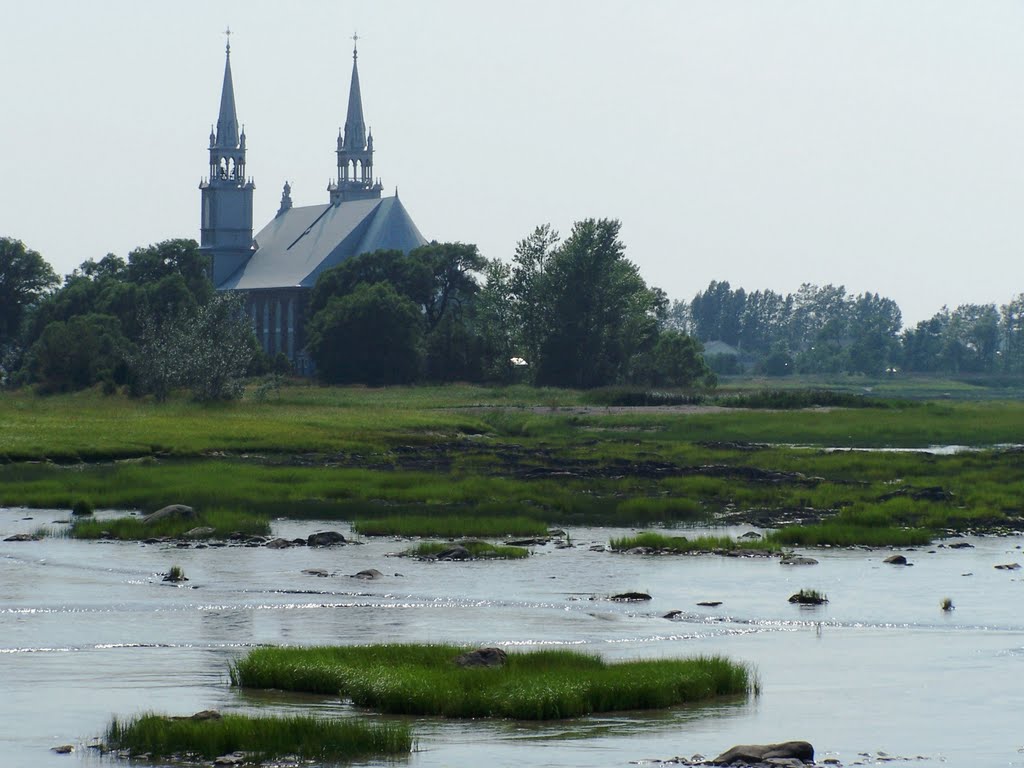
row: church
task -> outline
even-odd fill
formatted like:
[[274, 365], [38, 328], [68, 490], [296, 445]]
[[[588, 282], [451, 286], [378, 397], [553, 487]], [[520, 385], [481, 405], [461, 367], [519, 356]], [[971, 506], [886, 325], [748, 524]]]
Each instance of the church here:
[[267, 356], [285, 355], [297, 373], [310, 376], [314, 368], [306, 350], [305, 325], [310, 292], [321, 273], [356, 255], [383, 249], [409, 251], [427, 243], [395, 193], [394, 197], [382, 197], [382, 183], [373, 176], [374, 141], [364, 121], [358, 70], [358, 50], [353, 48], [353, 65], [345, 126], [337, 138], [337, 177], [327, 187], [328, 201], [319, 205], [293, 206], [290, 185], [285, 181], [280, 207], [275, 217], [253, 236], [253, 205], [254, 181], [246, 175], [246, 134], [238, 127], [228, 42], [218, 121], [209, 139], [209, 177], [201, 182], [201, 251], [210, 256], [212, 282], [218, 291], [241, 291], [257, 338]]

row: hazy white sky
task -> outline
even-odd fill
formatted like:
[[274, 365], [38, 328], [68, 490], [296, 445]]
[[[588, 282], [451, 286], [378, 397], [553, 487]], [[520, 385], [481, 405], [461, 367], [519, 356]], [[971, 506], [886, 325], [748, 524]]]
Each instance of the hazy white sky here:
[[35, 0], [0, 5], [0, 234], [21, 238], [65, 274], [84, 260], [173, 237], [199, 237], [199, 180], [207, 169], [206, 140], [217, 114], [223, 69], [224, 27], [230, 24], [236, 104], [248, 137], [248, 171], [256, 181], [256, 229], [276, 212], [283, 181], [292, 181], [295, 205], [327, 202], [326, 184], [335, 174], [335, 140], [346, 110], [353, 30], [360, 34], [360, 68], [365, 114], [375, 136], [375, 168], [389, 194], [398, 186], [403, 202], [427, 239], [473, 241], [487, 257], [510, 258], [517, 240], [545, 221], [566, 234], [575, 219], [619, 217], [628, 253], [649, 283], [687, 300], [714, 278], [744, 287], [793, 291], [803, 282], [844, 284], [851, 292], [875, 291], [896, 299], [910, 324], [949, 304], [1007, 301], [1024, 287], [1024, 3], [1017, 0], [715, 0], [510, 2], [391, 0], [369, 2], [232, 0], [171, 2]]

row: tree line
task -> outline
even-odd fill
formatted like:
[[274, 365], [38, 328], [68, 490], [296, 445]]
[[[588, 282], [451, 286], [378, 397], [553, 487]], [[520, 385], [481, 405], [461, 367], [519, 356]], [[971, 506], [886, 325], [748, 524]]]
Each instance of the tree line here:
[[668, 326], [690, 333], [717, 353], [708, 355], [710, 365], [719, 372], [730, 373], [745, 369], [770, 375], [838, 373], [843, 372], [873, 375], [896, 371], [943, 374], [1024, 374], [1024, 293], [998, 308], [995, 304], [963, 304], [950, 311], [946, 306], [929, 319], [903, 329], [902, 314], [895, 301], [875, 293], [849, 294], [843, 286], [802, 284], [796, 292], [784, 295], [768, 290], [732, 289], [728, 282], [712, 281], [706, 290], [698, 292], [690, 302], [674, 301], [668, 313]]
[[[626, 384], [688, 387], [714, 384], [696, 340], [668, 324], [669, 302], [663, 291], [646, 285], [635, 265], [626, 258], [617, 220], [590, 219], [576, 223], [565, 241], [546, 224], [518, 243], [512, 263], [485, 259], [472, 244], [434, 242], [408, 253], [382, 251], [355, 257], [321, 275], [309, 298], [307, 346], [321, 379], [327, 383], [500, 382], [520, 381], [553, 386], [589, 387]], [[0, 379], [5, 385], [33, 385], [43, 392], [75, 390], [100, 384], [109, 392], [120, 388], [161, 399], [175, 389], [187, 388], [199, 400], [230, 398], [240, 394], [245, 377], [270, 371], [288, 372], [287, 359], [268, 360], [260, 351], [239, 295], [215, 292], [209, 280], [207, 259], [193, 240], [171, 240], [130, 251], [127, 260], [113, 254], [87, 261], [61, 281], [41, 255], [16, 240], [0, 237]]]

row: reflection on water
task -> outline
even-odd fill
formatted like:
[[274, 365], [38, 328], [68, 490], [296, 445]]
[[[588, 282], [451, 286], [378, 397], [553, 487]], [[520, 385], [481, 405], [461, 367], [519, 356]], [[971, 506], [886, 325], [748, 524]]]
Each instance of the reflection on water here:
[[[526, 561], [485, 563], [401, 563], [404, 575], [358, 584], [344, 576], [321, 578], [302, 573], [309, 568], [344, 574], [370, 568], [393, 573], [386, 555], [404, 546], [395, 541], [372, 541], [361, 547], [278, 550], [239, 548], [194, 550], [152, 545], [54, 540], [0, 544], [0, 716], [3, 765], [64, 766], [110, 764], [94, 755], [55, 756], [48, 748], [68, 741], [83, 745], [102, 732], [109, 717], [153, 710], [183, 715], [203, 708], [275, 712], [311, 711], [330, 716], [379, 718], [333, 698], [233, 690], [228, 684], [228, 664], [253, 645], [441, 641], [521, 648], [560, 646], [582, 648], [615, 659], [721, 653], [754, 666], [762, 686], [762, 695], [661, 712], [606, 715], [559, 723], [465, 722], [412, 718], [419, 750], [408, 761], [414, 768], [479, 765], [483, 752], [493, 767], [529, 765], [592, 766], [719, 752], [736, 743], [804, 738], [848, 765], [862, 751], [926, 757], [919, 763], [970, 766], [1020, 763], [1017, 720], [1024, 709], [1024, 617], [1019, 613], [1021, 578], [992, 566], [1022, 559], [1017, 539], [972, 539], [975, 549], [907, 552], [915, 568], [894, 568], [881, 562], [887, 553], [822, 550], [814, 553], [821, 564], [794, 570], [767, 558], [635, 557], [588, 550], [624, 531], [573, 529], [574, 550], [538, 546]], [[809, 611], [787, 604], [788, 595], [805, 586], [827, 592], [831, 603]], [[39, 525], [12, 509], [0, 512], [0, 538]], [[280, 522], [274, 533], [292, 539], [330, 524]], [[185, 569], [191, 589], [167, 587], [158, 576], [176, 563]], [[632, 589], [653, 594], [651, 603], [619, 604], [605, 598]], [[957, 607], [952, 614], [941, 613], [938, 602], [948, 595]], [[697, 606], [712, 598], [720, 607]]]

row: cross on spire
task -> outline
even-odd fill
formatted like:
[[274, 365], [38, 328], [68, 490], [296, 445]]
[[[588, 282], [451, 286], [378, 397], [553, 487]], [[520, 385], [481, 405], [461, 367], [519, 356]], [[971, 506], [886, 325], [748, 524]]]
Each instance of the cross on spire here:
[[351, 38], [354, 43], [353, 52], [354, 60], [358, 55], [357, 46], [359, 37], [358, 33], [354, 33]]
[[229, 26], [226, 28], [224, 33], [226, 37], [226, 53], [230, 55], [230, 39], [231, 31]]

